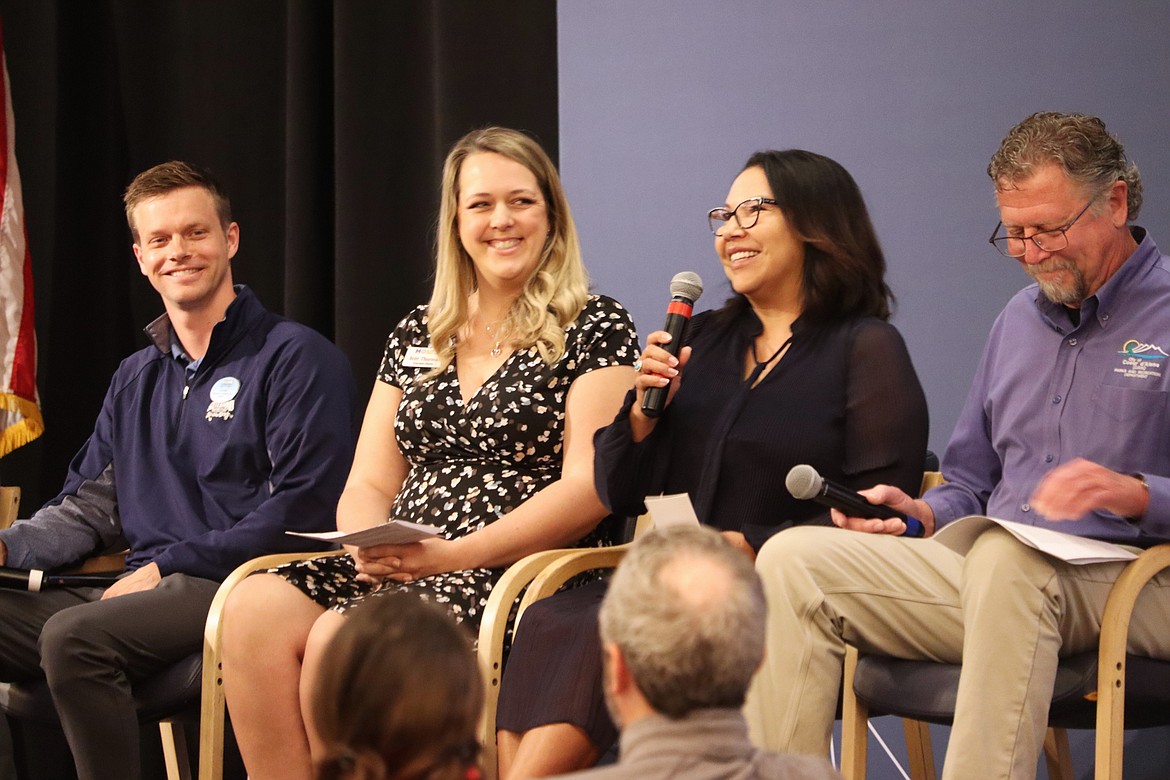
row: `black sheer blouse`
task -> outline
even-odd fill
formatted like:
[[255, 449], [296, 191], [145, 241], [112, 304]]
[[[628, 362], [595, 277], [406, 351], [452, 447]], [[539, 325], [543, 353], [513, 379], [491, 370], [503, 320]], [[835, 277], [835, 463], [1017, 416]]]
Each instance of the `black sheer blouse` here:
[[701, 521], [722, 530], [741, 531], [756, 550], [775, 532], [796, 524], [829, 524], [828, 510], [815, 502], [794, 500], [785, 487], [785, 478], [792, 465], [809, 463], [825, 478], [858, 489], [881, 483], [893, 484], [915, 496], [921, 482], [928, 429], [927, 403], [903, 341], [894, 326], [873, 317], [819, 325], [794, 322], [792, 347], [754, 389], [744, 380], [744, 359], [763, 326], [749, 306], [739, 311], [704, 312], [693, 318], [687, 340], [694, 350], [677, 393], [650, 436], [635, 445], [627, 415], [635, 397], [632, 390], [614, 422], [595, 434], [595, 483], [602, 501], [615, 514], [633, 516], [644, 512], [644, 496], [688, 492]]

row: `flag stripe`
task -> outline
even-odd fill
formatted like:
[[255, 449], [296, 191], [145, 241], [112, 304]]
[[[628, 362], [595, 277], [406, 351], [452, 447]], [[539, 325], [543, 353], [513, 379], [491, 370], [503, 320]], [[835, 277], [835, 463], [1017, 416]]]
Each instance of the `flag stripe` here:
[[36, 347], [34, 319], [32, 267], [24, 219], [20, 179], [15, 158], [15, 138], [8, 69], [0, 35], [0, 66], [3, 72], [0, 82], [4, 107], [0, 132], [0, 311], [0, 443], [0, 457], [42, 434], [43, 426], [36, 386]]

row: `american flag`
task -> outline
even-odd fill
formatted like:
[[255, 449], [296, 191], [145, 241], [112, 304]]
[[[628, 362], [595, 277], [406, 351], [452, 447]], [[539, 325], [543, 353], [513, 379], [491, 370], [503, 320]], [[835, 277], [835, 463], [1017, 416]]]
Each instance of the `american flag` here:
[[21, 186], [15, 158], [14, 126], [8, 70], [0, 33], [0, 63], [3, 67], [3, 126], [0, 130], [0, 270], [0, 457], [38, 437], [44, 431], [36, 385], [36, 346], [33, 315], [33, 288], [30, 256], [25, 228]]

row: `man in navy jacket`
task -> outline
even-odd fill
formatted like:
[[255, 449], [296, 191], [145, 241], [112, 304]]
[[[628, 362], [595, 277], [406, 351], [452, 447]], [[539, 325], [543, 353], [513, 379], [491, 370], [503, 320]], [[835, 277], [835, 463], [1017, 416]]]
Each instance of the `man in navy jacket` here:
[[0, 680], [20, 680], [45, 675], [81, 779], [139, 777], [138, 726], [131, 691], [133, 683], [199, 650], [205, 616], [220, 581], [237, 565], [260, 554], [307, 548], [284, 531], [329, 529], [353, 454], [356, 392], [347, 359], [317, 332], [267, 312], [248, 288], [232, 284], [231, 261], [239, 246], [239, 226], [231, 220], [229, 199], [208, 173], [185, 163], [171, 161], [136, 176], [123, 197], [140, 269], [161, 296], [166, 313], [145, 329], [153, 344], [125, 359], [114, 376], [92, 434], [70, 466], [63, 492], [30, 517], [0, 532], [0, 564], [48, 570], [75, 562], [124, 538], [129, 547], [125, 574], [110, 588], [57, 589], [38, 593], [0, 591]]

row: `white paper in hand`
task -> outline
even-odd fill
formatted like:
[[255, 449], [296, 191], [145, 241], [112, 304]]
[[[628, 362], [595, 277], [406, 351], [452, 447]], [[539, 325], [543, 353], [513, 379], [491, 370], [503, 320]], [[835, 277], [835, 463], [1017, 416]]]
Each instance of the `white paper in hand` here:
[[1137, 554], [1123, 547], [1107, 542], [1000, 519], [981, 516], [966, 516], [948, 524], [931, 537], [936, 541], [963, 555], [969, 551], [976, 538], [994, 524], [1001, 526], [1026, 545], [1066, 562], [1080, 564], [1133, 560]]
[[687, 493], [645, 497], [644, 503], [652, 521], [652, 528], [663, 528], [680, 525], [695, 526], [700, 524], [688, 494]]
[[407, 544], [433, 538], [440, 534], [441, 529], [433, 526], [392, 519], [386, 523], [358, 531], [349, 533], [339, 531], [319, 532], [314, 533], [285, 531], [290, 535], [353, 546], [361, 548], [389, 544]]

